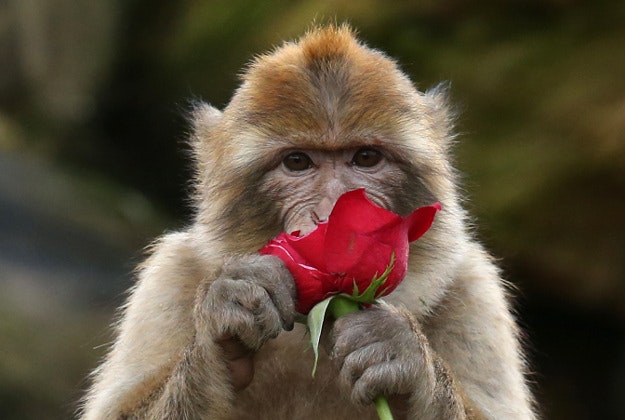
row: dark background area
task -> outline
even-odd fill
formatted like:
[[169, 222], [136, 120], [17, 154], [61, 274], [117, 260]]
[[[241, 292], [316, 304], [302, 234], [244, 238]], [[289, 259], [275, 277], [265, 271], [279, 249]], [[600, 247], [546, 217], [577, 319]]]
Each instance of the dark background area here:
[[452, 103], [460, 110], [456, 157], [478, 236], [500, 260], [507, 278], [519, 289], [515, 301], [519, 320], [526, 332], [535, 391], [544, 419], [625, 419], [625, 137], [625, 2], [602, 0], [410, 1], [284, 0], [144, 1], [9, 0], [0, 4], [0, 419], [70, 418], [89, 378], [112, 337], [109, 325], [132, 280], [131, 270], [143, 257], [142, 249], [159, 234], [185, 225], [189, 221], [187, 124], [185, 114], [190, 100], [203, 99], [222, 109], [238, 85], [238, 72], [254, 55], [302, 34], [313, 20], [350, 20], [366, 43], [395, 57], [421, 90], [449, 80]]

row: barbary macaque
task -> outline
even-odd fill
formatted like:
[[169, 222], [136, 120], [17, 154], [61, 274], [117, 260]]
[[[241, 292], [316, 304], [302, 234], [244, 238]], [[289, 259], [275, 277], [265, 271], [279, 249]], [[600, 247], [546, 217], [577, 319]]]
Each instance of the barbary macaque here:
[[[84, 419], [152, 418], [161, 419], [269, 418], [274, 419], [361, 419], [377, 417], [372, 401], [379, 395], [387, 396], [395, 418], [430, 419], [531, 419], [535, 417], [518, 330], [509, 307], [505, 284], [490, 256], [474, 238], [464, 212], [449, 155], [454, 136], [444, 88], [419, 92], [391, 58], [357, 40], [348, 25], [316, 26], [296, 42], [289, 42], [250, 63], [240, 86], [223, 112], [203, 103], [195, 106], [192, 137], [196, 166], [196, 211], [193, 225], [182, 231], [165, 235], [151, 247], [151, 255], [140, 267], [137, 281], [121, 314], [115, 343], [95, 375], [81, 412]], [[340, 194], [363, 187], [373, 203], [402, 215], [437, 201], [443, 205], [431, 229], [411, 246], [408, 272], [402, 283], [379, 304], [340, 318], [324, 329], [323, 346], [314, 379], [306, 327], [296, 321], [297, 288], [290, 273], [278, 258], [257, 253], [269, 240], [282, 231], [308, 233], [327, 218]]]

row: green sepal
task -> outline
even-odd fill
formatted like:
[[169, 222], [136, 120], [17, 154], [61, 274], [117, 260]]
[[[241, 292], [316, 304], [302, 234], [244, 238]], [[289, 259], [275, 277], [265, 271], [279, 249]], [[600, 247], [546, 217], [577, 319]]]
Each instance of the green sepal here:
[[360, 294], [358, 294], [358, 286], [354, 281], [354, 289], [353, 294], [348, 298], [360, 303], [374, 303], [377, 296], [385, 295], [385, 289], [378, 293], [378, 289], [385, 283], [394, 267], [395, 261], [395, 254], [393, 251], [389, 264], [383, 273], [378, 278], [376, 273], [369, 286]]

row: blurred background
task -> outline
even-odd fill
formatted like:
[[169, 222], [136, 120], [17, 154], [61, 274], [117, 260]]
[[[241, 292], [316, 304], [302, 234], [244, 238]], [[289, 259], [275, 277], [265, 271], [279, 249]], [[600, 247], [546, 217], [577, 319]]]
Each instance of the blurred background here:
[[625, 24], [625, 2], [608, 0], [554, 0], [458, 1], [244, 0], [128, 0], [9, 0], [0, 2], [0, 419], [70, 419], [92, 371], [112, 338], [109, 325], [132, 280], [132, 269], [143, 257], [143, 247], [161, 233], [189, 223], [187, 123], [184, 116], [190, 99], [200, 98], [222, 108], [238, 84], [237, 74], [253, 55], [302, 34], [313, 20], [350, 20], [367, 43], [394, 56], [422, 90], [449, 80], [452, 100], [459, 110], [456, 164], [465, 175], [463, 182], [480, 239], [500, 258], [507, 277], [517, 286], [518, 319], [527, 333], [535, 392], [545, 419], [625, 419]]

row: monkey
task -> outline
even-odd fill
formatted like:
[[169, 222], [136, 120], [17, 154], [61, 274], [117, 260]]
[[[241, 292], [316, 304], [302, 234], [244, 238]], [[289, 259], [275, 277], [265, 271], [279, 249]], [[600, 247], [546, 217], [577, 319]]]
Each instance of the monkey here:
[[[528, 380], [528, 365], [523, 350], [523, 337], [510, 304], [510, 290], [494, 260], [476, 238], [464, 209], [456, 170], [452, 164], [455, 114], [449, 104], [446, 85], [420, 92], [394, 59], [362, 42], [348, 24], [313, 25], [305, 34], [253, 59], [241, 76], [241, 83], [223, 111], [201, 101], [193, 108], [190, 138], [195, 166], [194, 215], [189, 227], [165, 234], [152, 245], [120, 314], [114, 343], [94, 376], [79, 413], [83, 419], [153, 418], [199, 419], [326, 418], [338, 419], [377, 418], [372, 401], [380, 394], [388, 398], [395, 418], [442, 419], [534, 419], [537, 415]], [[306, 233], [327, 219], [340, 194], [362, 187], [377, 206], [405, 215], [420, 206], [439, 201], [443, 206], [429, 232], [411, 245], [408, 272], [397, 289], [373, 306], [330, 322], [322, 336], [323, 345], [314, 379], [305, 326], [296, 321], [297, 290], [292, 276], [279, 259], [257, 253], [261, 247], [281, 231]]]

